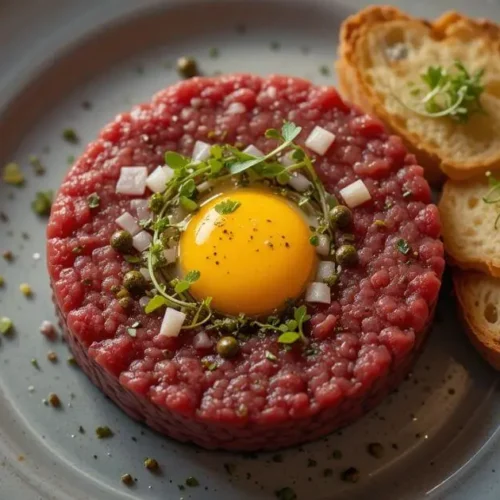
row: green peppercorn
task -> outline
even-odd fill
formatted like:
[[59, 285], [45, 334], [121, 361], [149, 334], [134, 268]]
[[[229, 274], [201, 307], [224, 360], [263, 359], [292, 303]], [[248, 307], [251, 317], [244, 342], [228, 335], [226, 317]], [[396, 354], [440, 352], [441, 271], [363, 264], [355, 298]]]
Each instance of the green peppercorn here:
[[129, 309], [132, 305], [132, 299], [129, 297], [124, 297], [119, 299], [119, 305], [125, 310]]
[[225, 336], [220, 339], [217, 343], [217, 351], [219, 355], [225, 358], [231, 358], [237, 355], [240, 349], [239, 342], [235, 337], [229, 336]]
[[152, 458], [146, 458], [144, 462], [144, 466], [149, 470], [154, 472], [159, 470], [159, 465], [156, 459]]
[[126, 273], [123, 280], [123, 284], [126, 289], [131, 293], [135, 294], [139, 294], [143, 292], [147, 285], [146, 279], [144, 277], [139, 271], [133, 270]]
[[130, 253], [133, 248], [133, 240], [132, 236], [129, 232], [124, 230], [116, 231], [111, 237], [110, 242], [112, 248], [121, 253]]
[[356, 248], [352, 245], [341, 245], [336, 251], [336, 260], [338, 264], [344, 267], [351, 267], [357, 264], [359, 259], [358, 254]]
[[129, 291], [125, 288], [119, 288], [115, 293], [117, 298], [120, 299], [125, 298], [130, 296], [130, 295]]
[[149, 201], [149, 208], [152, 213], [157, 214], [162, 210], [165, 201], [163, 195], [160, 193], [156, 193], [151, 196], [151, 197]]
[[347, 227], [351, 225], [353, 220], [352, 212], [347, 206], [341, 205], [336, 205], [330, 212], [330, 216], [331, 220], [335, 223], [338, 228], [342, 229]]
[[177, 60], [177, 70], [180, 76], [184, 78], [190, 78], [196, 76], [198, 73], [198, 69], [197, 64], [195, 59], [191, 57], [182, 57]]

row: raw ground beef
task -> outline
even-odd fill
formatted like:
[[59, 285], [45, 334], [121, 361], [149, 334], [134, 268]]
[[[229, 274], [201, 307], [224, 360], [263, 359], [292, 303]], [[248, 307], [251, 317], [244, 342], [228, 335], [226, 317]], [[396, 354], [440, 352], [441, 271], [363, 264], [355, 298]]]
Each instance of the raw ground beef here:
[[[176, 439], [194, 442], [204, 447], [237, 450], [273, 449], [312, 440], [354, 420], [380, 401], [408, 372], [432, 318], [444, 266], [439, 217], [422, 170], [397, 137], [388, 135], [380, 122], [345, 104], [333, 87], [318, 87], [298, 78], [279, 76], [228, 75], [215, 78], [193, 78], [159, 92], [151, 101], [117, 117], [86, 150], [67, 174], [54, 203], [48, 229], [48, 266], [57, 309], [75, 358], [90, 378], [129, 415]], [[315, 158], [317, 170], [328, 190], [338, 196], [339, 190], [361, 177], [372, 195], [372, 200], [354, 210], [354, 234], [360, 257], [359, 266], [342, 271], [331, 305], [311, 308], [311, 348], [307, 356], [295, 348], [289, 352], [278, 348], [275, 335], [249, 338], [235, 359], [218, 359], [214, 346], [217, 335], [211, 332], [212, 347], [196, 349], [196, 332], [184, 332], [176, 339], [159, 335], [161, 314], [146, 315], [137, 301], [129, 311], [123, 310], [111, 290], [132, 266], [109, 246], [110, 235], [116, 230], [115, 219], [125, 210], [132, 212], [130, 197], [114, 193], [116, 183], [122, 166], [147, 165], [150, 171], [163, 162], [164, 151], [172, 149], [189, 156], [197, 139], [212, 143], [253, 144], [265, 152], [274, 148], [274, 142], [263, 137], [267, 128], [280, 128], [285, 119], [305, 128], [297, 142], [302, 143], [316, 124], [334, 133], [336, 140], [325, 156]], [[99, 208], [88, 208], [87, 197], [97, 191], [101, 200]], [[205, 368], [200, 359], [217, 360], [220, 366], [211, 372]], [[141, 325], [134, 339], [126, 331], [137, 320]], [[397, 248], [401, 238], [412, 248], [406, 255]], [[245, 111], [233, 114], [231, 103], [242, 103]], [[266, 351], [275, 353], [277, 361], [267, 360]]]

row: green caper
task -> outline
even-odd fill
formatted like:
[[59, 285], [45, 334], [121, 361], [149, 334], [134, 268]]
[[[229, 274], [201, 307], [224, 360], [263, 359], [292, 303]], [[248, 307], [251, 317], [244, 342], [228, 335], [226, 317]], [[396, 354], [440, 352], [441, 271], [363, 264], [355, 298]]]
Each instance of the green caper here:
[[195, 59], [191, 57], [182, 57], [177, 60], [177, 70], [180, 76], [184, 78], [190, 78], [196, 76], [198, 73], [198, 69], [197, 64]]
[[121, 253], [130, 253], [133, 249], [133, 240], [132, 236], [129, 232], [124, 230], [121, 230], [116, 232], [111, 236], [110, 243], [113, 249]]
[[165, 201], [163, 195], [160, 193], [156, 193], [151, 196], [151, 197], [149, 201], [149, 208], [152, 213], [157, 214], [162, 210]]
[[347, 267], [351, 267], [357, 264], [359, 259], [358, 254], [356, 248], [352, 245], [342, 245], [337, 249], [335, 254], [337, 263], [342, 266]]
[[239, 342], [235, 337], [229, 336], [225, 336], [220, 339], [217, 343], [217, 351], [219, 355], [225, 358], [231, 358], [237, 355], [240, 349]]
[[123, 286], [130, 292], [134, 294], [138, 294], [144, 291], [147, 285], [146, 279], [144, 277], [139, 271], [133, 270], [126, 273], [123, 280]]
[[129, 297], [123, 297], [119, 299], [119, 305], [125, 310], [129, 309], [131, 307], [132, 303], [132, 299]]
[[342, 205], [338, 205], [331, 209], [330, 213], [330, 217], [333, 223], [335, 223], [337, 227], [341, 229], [347, 227], [351, 225], [353, 220], [352, 211], [346, 206]]

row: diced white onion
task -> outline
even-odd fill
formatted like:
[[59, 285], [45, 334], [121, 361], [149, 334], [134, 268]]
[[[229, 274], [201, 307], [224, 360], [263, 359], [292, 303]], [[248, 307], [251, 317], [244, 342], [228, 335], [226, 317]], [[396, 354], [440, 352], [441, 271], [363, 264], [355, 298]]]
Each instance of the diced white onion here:
[[169, 307], [167, 307], [160, 329], [160, 334], [169, 337], [177, 337], [179, 334], [186, 317], [186, 314]]
[[147, 169], [145, 166], [140, 166], [136, 167], [121, 167], [120, 175], [116, 187], [116, 192], [118, 193], [130, 195], [143, 195], [146, 187]]
[[264, 156], [264, 153], [255, 146], [252, 144], [251, 144], [244, 149], [243, 152], [250, 155], [258, 157], [260, 156]]
[[178, 250], [176, 246], [172, 248], [166, 249], [163, 251], [163, 255], [167, 263], [173, 263], [175, 262], [177, 258], [177, 254]]
[[229, 114], [238, 114], [245, 113], [246, 111], [246, 106], [239, 102], [232, 102], [228, 107], [226, 112]]
[[144, 251], [145, 250], [149, 247], [152, 240], [152, 236], [146, 231], [142, 230], [144, 231], [141, 231], [133, 237], [133, 245], [136, 250], [140, 252]]
[[148, 269], [146, 268], [140, 268], [140, 272], [147, 281], [152, 281], [151, 276]]
[[287, 167], [292, 165], [296, 163], [296, 162], [292, 157], [293, 153], [292, 150], [281, 157], [279, 161], [280, 161], [281, 164]]
[[197, 349], [208, 349], [213, 346], [213, 342], [205, 331], [202, 331], [195, 335], [195, 336], [193, 340], [193, 346]]
[[369, 191], [363, 181], [360, 179], [340, 190], [340, 194], [349, 208], [354, 208], [370, 200], [371, 196]]
[[129, 212], [125, 212], [115, 220], [118, 226], [127, 231], [133, 236], [139, 233], [141, 229], [136, 220]]
[[319, 243], [316, 247], [316, 250], [318, 254], [324, 256], [328, 256], [330, 252], [330, 240], [329, 236], [325, 234], [318, 235]]
[[154, 193], [158, 193], [163, 192], [166, 188], [166, 184], [168, 179], [165, 171], [163, 167], [159, 166], [147, 177], [146, 184], [149, 189]]
[[150, 298], [146, 296], [144, 296], [139, 299], [139, 305], [143, 308], [145, 308], [148, 304], [150, 300]]
[[313, 282], [308, 285], [306, 290], [305, 297], [306, 302], [314, 303], [318, 303], [331, 304], [331, 292], [329, 287], [327, 284], [320, 282]]
[[207, 160], [210, 156], [210, 153], [211, 145], [202, 141], [196, 141], [193, 149], [192, 156], [193, 160], [196, 161], [203, 161]]
[[151, 215], [149, 209], [149, 204], [148, 200], [144, 199], [136, 199], [131, 201], [131, 207], [135, 212], [138, 220], [142, 220], [149, 219]]
[[334, 134], [319, 126], [315, 126], [305, 142], [305, 146], [314, 152], [320, 155], [324, 155], [333, 143], [335, 139], [335, 135]]
[[320, 261], [317, 268], [316, 279], [318, 282], [322, 282], [330, 277], [335, 274], [336, 268], [335, 263], [331, 261]]
[[307, 177], [302, 174], [298, 172], [293, 172], [288, 183], [292, 188], [299, 192], [303, 192], [310, 188], [312, 184]]
[[162, 168], [165, 173], [166, 177], [166, 182], [168, 183], [174, 177], [175, 173], [174, 169], [173, 169], [167, 165], [164, 165]]
[[208, 181], [204, 181], [196, 186], [197, 191], [201, 193], [205, 192], [211, 189], [213, 186], [212, 182]]

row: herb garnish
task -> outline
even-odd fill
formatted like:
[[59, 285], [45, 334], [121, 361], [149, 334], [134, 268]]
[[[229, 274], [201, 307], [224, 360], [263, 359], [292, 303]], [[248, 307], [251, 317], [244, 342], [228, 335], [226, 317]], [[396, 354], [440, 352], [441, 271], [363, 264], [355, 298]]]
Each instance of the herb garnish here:
[[[490, 188], [486, 195], [482, 199], [484, 203], [489, 204], [496, 204], [500, 202], [500, 180], [496, 178], [488, 171], [486, 174]], [[494, 224], [494, 230], [498, 229], [498, 225], [500, 221], [500, 212], [496, 218]]]
[[29, 158], [29, 162], [31, 166], [32, 166], [35, 173], [35, 175], [41, 175], [45, 174], [46, 170], [42, 163], [41, 162], [38, 156], [34, 155], [30, 155]]
[[411, 251], [411, 247], [409, 244], [406, 240], [401, 238], [396, 243], [396, 247], [401, 254], [406, 255]]
[[40, 191], [36, 193], [36, 196], [31, 205], [34, 212], [38, 215], [42, 216], [46, 216], [50, 214], [52, 204], [53, 196], [53, 192], [50, 190], [46, 191]]
[[484, 67], [471, 75], [461, 61], [457, 60], [449, 70], [440, 66], [431, 66], [420, 76], [425, 88], [412, 84], [410, 86], [410, 94], [416, 102], [410, 105], [396, 98], [407, 108], [422, 116], [437, 118], [447, 116], [460, 123], [466, 123], [471, 115], [483, 111], [480, 100], [484, 87], [482, 81], [485, 71]]
[[63, 130], [62, 134], [62, 138], [67, 142], [71, 144], [78, 144], [79, 142], [79, 138], [75, 130], [71, 128], [68, 128]]
[[215, 204], [214, 210], [215, 208], [216, 212], [222, 215], [226, 215], [230, 214], [234, 212], [240, 207], [241, 203], [241, 202], [229, 199], [226, 199], [216, 205]]
[[87, 199], [87, 203], [90, 209], [98, 208], [100, 204], [100, 197], [97, 193], [93, 192], [95, 193], [90, 194]]
[[107, 426], [100, 426], [95, 429], [95, 432], [98, 439], [102, 439], [109, 438], [113, 436], [113, 433], [111, 429]]

